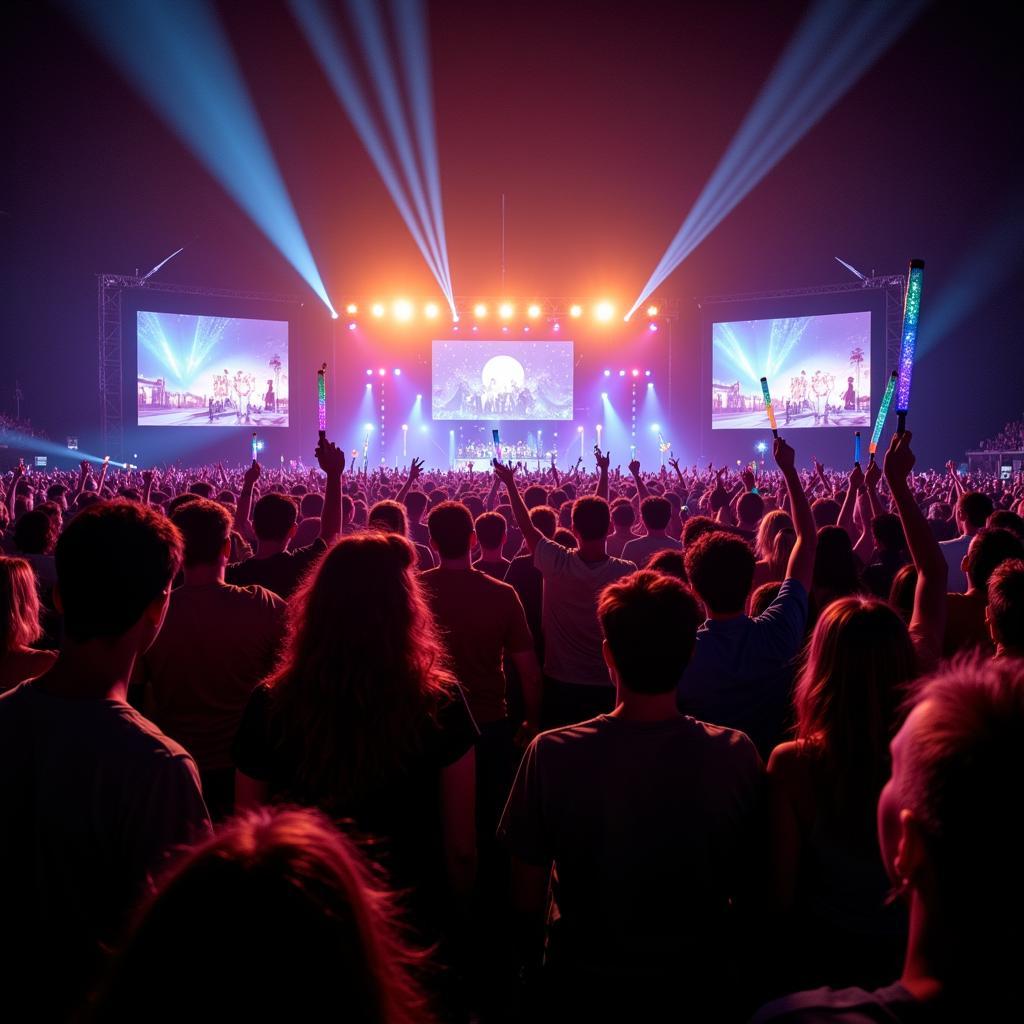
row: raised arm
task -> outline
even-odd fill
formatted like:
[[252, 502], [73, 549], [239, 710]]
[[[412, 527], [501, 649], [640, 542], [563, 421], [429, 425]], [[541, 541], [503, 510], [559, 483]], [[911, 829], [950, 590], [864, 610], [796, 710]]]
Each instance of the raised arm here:
[[599, 477], [595, 492], [596, 496], [603, 498], [607, 501], [609, 492], [608, 479], [608, 473], [610, 462], [610, 450], [602, 455], [600, 448], [595, 445], [594, 452], [597, 465], [599, 472]]
[[234, 525], [235, 530], [250, 543], [256, 543], [256, 537], [250, 519], [250, 513], [254, 487], [262, 472], [260, 464], [255, 459], [243, 477], [243, 485], [236, 506]]
[[8, 512], [9, 522], [13, 524], [15, 517], [15, 507], [17, 487], [19, 482], [25, 475], [25, 467], [20, 461], [13, 471], [12, 478], [7, 490], [5, 501]]
[[495, 507], [497, 494], [501, 481], [497, 474], [492, 474], [492, 483], [485, 500], [485, 511], [493, 511]]
[[786, 484], [791, 514], [796, 529], [796, 538], [787, 567], [786, 578], [796, 580], [809, 592], [811, 587], [816, 547], [816, 527], [808, 500], [803, 490], [795, 464], [795, 451], [781, 438], [775, 438], [773, 445], [773, 455]]
[[325, 438], [321, 438], [315, 451], [318, 463], [326, 475], [324, 503], [321, 518], [320, 537], [325, 543], [329, 543], [342, 532], [342, 482], [345, 465], [345, 455], [343, 450]]
[[411, 462], [409, 472], [406, 480], [395, 499], [398, 503], [403, 504], [414, 482], [418, 479], [421, 474], [424, 463], [424, 459], [418, 459], [414, 457]]
[[155, 480], [155, 472], [152, 470], [147, 470], [142, 473], [143, 487], [142, 503], [147, 506], [151, 503], [151, 497]]
[[918, 574], [913, 610], [909, 629], [919, 661], [919, 671], [928, 671], [940, 657], [946, 618], [948, 566], [940, 545], [932, 533], [923, 514], [917, 505], [907, 479], [916, 459], [910, 447], [912, 433], [894, 434], [884, 460], [884, 474], [903, 526], [909, 552]]
[[530, 519], [529, 512], [518, 490], [515, 479], [515, 469], [510, 465], [506, 465], [494, 460], [493, 465], [494, 472], [505, 486], [509, 497], [509, 502], [516, 520], [518, 527], [531, 554], [535, 551], [543, 536]]
[[854, 527], [854, 514], [859, 496], [864, 484], [864, 475], [859, 465], [855, 465], [848, 478], [848, 486], [837, 524], [846, 531], [852, 542], [856, 542]]
[[[637, 459], [633, 459], [629, 464], [628, 468], [634, 480], [637, 490], [638, 497], [641, 501], [650, 495], [645, 485], [641, 475], [641, 464]], [[604, 496], [607, 498], [607, 492]]]

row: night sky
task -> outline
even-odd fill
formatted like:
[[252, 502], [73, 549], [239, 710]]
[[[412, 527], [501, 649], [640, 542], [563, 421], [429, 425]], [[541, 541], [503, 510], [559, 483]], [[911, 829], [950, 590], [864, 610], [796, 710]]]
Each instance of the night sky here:
[[[500, 194], [507, 194], [508, 296], [613, 296], [622, 307], [635, 297], [721, 155], [801, 17], [803, 3], [473, 3], [437, 0], [429, 5], [438, 136], [449, 253], [456, 294], [500, 294]], [[694, 296], [833, 283], [848, 277], [832, 258], [839, 255], [863, 271], [900, 272], [911, 255], [929, 261], [921, 317], [926, 340], [931, 309], [956, 286], [976, 308], [920, 360], [911, 419], [921, 460], [938, 465], [1022, 413], [1020, 342], [1024, 195], [1019, 157], [1023, 63], [1000, 6], [936, 2], [678, 269], [660, 294], [681, 300], [697, 345]], [[170, 281], [310, 294], [289, 265], [55, 4], [18, 2], [7, 8], [2, 66], [7, 128], [0, 172], [0, 232], [3, 254], [1, 409], [13, 410], [13, 380], [23, 384], [23, 412], [58, 436], [96, 425], [96, 272], [146, 270], [185, 242], [190, 248], [161, 274]], [[437, 296], [435, 283], [284, 5], [250, 1], [219, 6], [325, 282], [336, 304], [355, 294]]]

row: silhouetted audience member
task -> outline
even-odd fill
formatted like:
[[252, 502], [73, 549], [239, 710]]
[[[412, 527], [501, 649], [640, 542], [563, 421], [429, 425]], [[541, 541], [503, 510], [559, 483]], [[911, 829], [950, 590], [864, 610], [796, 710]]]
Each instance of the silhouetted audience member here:
[[985, 527], [987, 519], [993, 513], [993, 501], [988, 495], [976, 491], [960, 493], [955, 509], [955, 523], [960, 536], [942, 542], [942, 549], [949, 568], [949, 581], [948, 588], [950, 592], [965, 593], [969, 584], [963, 568], [963, 560], [968, 550], [971, 539], [978, 531]]
[[56, 652], [34, 649], [31, 645], [40, 639], [42, 631], [36, 579], [31, 566], [24, 558], [0, 556], [0, 693], [10, 689], [22, 682], [35, 678], [51, 667], [56, 658]]
[[480, 549], [480, 553], [473, 563], [474, 568], [498, 580], [504, 580], [511, 563], [502, 553], [506, 532], [506, 524], [504, 518], [496, 512], [484, 512], [475, 520], [475, 529], [476, 539]]

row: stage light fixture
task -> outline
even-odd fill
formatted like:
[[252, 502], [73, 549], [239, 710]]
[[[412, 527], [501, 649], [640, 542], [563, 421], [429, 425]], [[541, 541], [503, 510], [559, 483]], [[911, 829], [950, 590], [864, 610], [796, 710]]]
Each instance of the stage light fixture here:
[[571, 317], [575, 318], [579, 318], [582, 314], [583, 310], [581, 305], [575, 304], [570, 307], [569, 313]]
[[510, 328], [506, 325], [502, 327], [503, 334], [504, 333], [508, 333]]
[[332, 311], [331, 316], [331, 318], [335, 320], [339, 319], [339, 315], [337, 311]]
[[561, 328], [561, 327], [560, 323], [556, 321], [553, 325], [552, 330], [555, 332], [560, 332]]
[[393, 372], [395, 377], [396, 376], [401, 376], [402, 372], [400, 368], [395, 368]]
[[416, 396], [416, 400], [418, 401], [422, 400], [422, 394], [417, 394]]
[[659, 432], [661, 428], [658, 423], [653, 423], [650, 428], [652, 432]]
[[413, 308], [412, 303], [405, 299], [397, 299], [393, 305], [393, 314], [396, 320], [400, 322], [407, 322], [411, 320], [413, 315]]
[[767, 444], [763, 441], [759, 441], [755, 446], [756, 451], [762, 455], [766, 452], [767, 448]]
[[499, 306], [498, 312], [500, 317], [506, 320], [511, 319], [515, 312], [514, 307], [511, 303], [505, 302]]
[[528, 307], [527, 314], [530, 319], [535, 319], [539, 317], [541, 313], [541, 307], [536, 304], [532, 304]]
[[608, 397], [608, 393], [606, 392], [602, 392], [601, 394], [601, 398], [603, 399], [607, 399]]
[[427, 319], [435, 319], [439, 314], [439, 306], [435, 303], [427, 303], [424, 308], [424, 314]]
[[626, 376], [626, 372], [624, 369], [620, 369], [618, 372], [619, 377], [624, 377]]
[[408, 424], [402, 424], [401, 428], [404, 432], [408, 430]]
[[659, 308], [655, 305], [650, 305], [647, 309], [647, 315], [651, 317], [656, 317], [659, 313]]
[[384, 368], [379, 368], [378, 372], [379, 376], [383, 377], [384, 376], [386, 375], [386, 369]]
[[606, 377], [610, 377], [611, 373], [611, 369], [605, 369], [602, 374]]
[[646, 377], [650, 377], [652, 374], [650, 370], [648, 369], [649, 370], [645, 370], [645, 375]]
[[368, 382], [366, 385], [366, 389], [369, 390], [373, 389], [372, 388], [372, 384]]
[[477, 303], [474, 307], [474, 316], [481, 319], [487, 316], [488, 310], [486, 305], [482, 303]]
[[651, 322], [648, 326], [649, 332], [658, 332], [658, 324]]
[[358, 313], [358, 306], [354, 303], [349, 303], [346, 307], [346, 312], [350, 315], [354, 315]]
[[605, 300], [600, 302], [595, 306], [594, 315], [597, 320], [603, 322], [607, 322], [611, 320], [614, 314], [614, 306], [609, 302]]
[[377, 318], [383, 317], [385, 313], [385, 306], [381, 303], [374, 303], [371, 310], [373, 316]]
[[366, 432], [372, 432], [374, 429], [374, 425], [371, 423], [367, 423], [363, 425]]
[[354, 322], [350, 322], [348, 325], [348, 330], [353, 331], [357, 329], [357, 324]]
[[530, 327], [528, 325], [524, 325], [522, 329], [523, 333], [527, 333], [530, 331]]
[[475, 323], [472, 327], [472, 331], [474, 332], [478, 332], [478, 327]]
[[632, 375], [634, 378], [639, 376], [640, 371], [636, 368], [635, 367], [632, 371]]

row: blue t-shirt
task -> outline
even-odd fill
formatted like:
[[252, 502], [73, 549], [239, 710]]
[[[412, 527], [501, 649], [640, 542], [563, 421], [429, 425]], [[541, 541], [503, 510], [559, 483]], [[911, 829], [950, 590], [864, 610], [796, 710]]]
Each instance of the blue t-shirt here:
[[753, 618], [745, 615], [725, 620], [707, 620], [697, 631], [695, 651], [678, 687], [678, 703], [680, 710], [700, 720], [744, 732], [751, 738], [764, 759], [783, 737], [790, 705], [794, 669], [792, 662], [803, 646], [808, 610], [808, 595], [801, 583], [787, 578], [782, 584], [778, 595], [761, 616]]

